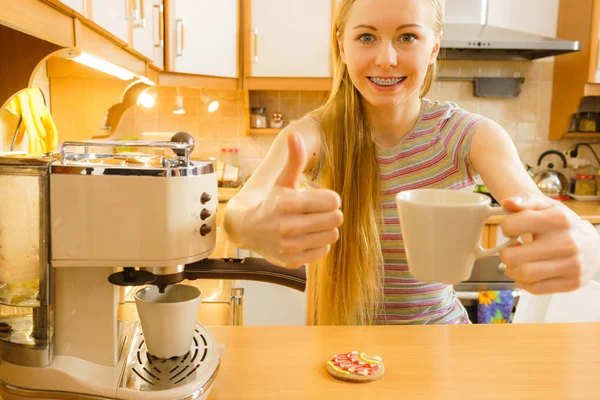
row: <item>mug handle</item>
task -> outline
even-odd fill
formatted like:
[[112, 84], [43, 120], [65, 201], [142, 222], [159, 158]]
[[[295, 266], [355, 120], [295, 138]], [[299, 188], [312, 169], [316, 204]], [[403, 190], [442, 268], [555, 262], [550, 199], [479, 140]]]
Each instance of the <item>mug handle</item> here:
[[[492, 256], [498, 254], [502, 250], [514, 244], [519, 240], [519, 236], [515, 236], [510, 238], [505, 242], [493, 248], [487, 249], [483, 248], [480, 244], [476, 250], [476, 258], [478, 259], [487, 257]], [[506, 215], [512, 212], [508, 211], [501, 207], [496, 207], [488, 206], [488, 216], [497, 215]]]

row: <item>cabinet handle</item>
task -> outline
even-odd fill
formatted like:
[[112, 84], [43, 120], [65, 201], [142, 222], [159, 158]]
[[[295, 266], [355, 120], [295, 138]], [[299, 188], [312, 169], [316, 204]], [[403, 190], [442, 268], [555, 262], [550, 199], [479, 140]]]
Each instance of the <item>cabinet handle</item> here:
[[155, 41], [154, 43], [154, 47], [159, 48], [164, 48], [164, 8], [163, 4], [159, 4], [161, 5], [155, 5], [153, 6], [153, 10], [157, 10], [158, 12], [158, 25], [159, 29], [158, 34], [158, 45]]
[[258, 28], [254, 28], [252, 32], [253, 38], [253, 53], [252, 62], [253, 64], [257, 64], [259, 63], [258, 44]]
[[143, 1], [147, 1], [149, 0], [134, 0], [134, 4], [135, 4], [138, 17], [138, 18], [134, 19], [132, 24], [134, 28], [145, 28], [146, 26], [146, 22]]
[[[184, 20], [182, 19], [177, 19], [176, 22], [176, 31], [177, 33], [177, 28], [180, 24], [181, 27], [180, 32], [180, 36], [175, 36], [180, 39], [177, 41], [180, 45], [180, 51], [176, 51], [176, 57], [183, 57], [184, 55], [184, 41], [185, 33], [184, 28], [185, 30]], [[177, 42], [176, 44], [176, 50], [177, 48]]]
[[135, 21], [140, 19], [140, 10], [137, 6], [137, 0], [126, 0], [126, 9], [131, 7], [131, 14], [125, 16], [125, 20], [131, 20]]

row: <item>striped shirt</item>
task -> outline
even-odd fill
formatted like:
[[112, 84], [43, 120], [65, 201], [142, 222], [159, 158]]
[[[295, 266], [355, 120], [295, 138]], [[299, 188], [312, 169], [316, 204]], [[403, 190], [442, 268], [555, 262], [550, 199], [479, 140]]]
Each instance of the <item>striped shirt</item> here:
[[[414, 127], [396, 146], [388, 148], [377, 145], [376, 154], [380, 170], [382, 219], [379, 228], [384, 264], [384, 304], [376, 318], [377, 324], [443, 324], [470, 323], [466, 311], [457, 298], [452, 286], [438, 283], [424, 283], [417, 280], [409, 273], [400, 224], [397, 212], [395, 198], [397, 193], [415, 188], [435, 188], [472, 191], [475, 183], [476, 173], [469, 161], [469, 152], [472, 135], [484, 118], [461, 109], [453, 102], [438, 103], [423, 99], [420, 114]], [[321, 162], [311, 172], [308, 179], [317, 181]]]

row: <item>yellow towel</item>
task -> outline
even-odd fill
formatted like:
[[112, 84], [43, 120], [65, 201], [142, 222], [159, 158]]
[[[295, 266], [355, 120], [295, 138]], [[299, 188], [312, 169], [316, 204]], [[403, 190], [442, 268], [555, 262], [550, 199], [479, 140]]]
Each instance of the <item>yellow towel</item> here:
[[28, 134], [28, 154], [36, 154], [50, 152], [57, 148], [58, 139], [56, 127], [39, 89], [35, 88], [31, 88], [23, 91], [16, 95], [8, 104], [6, 109], [10, 112], [22, 118], [22, 122], [17, 135], [16, 144], [20, 144], [23, 139], [25, 130]]

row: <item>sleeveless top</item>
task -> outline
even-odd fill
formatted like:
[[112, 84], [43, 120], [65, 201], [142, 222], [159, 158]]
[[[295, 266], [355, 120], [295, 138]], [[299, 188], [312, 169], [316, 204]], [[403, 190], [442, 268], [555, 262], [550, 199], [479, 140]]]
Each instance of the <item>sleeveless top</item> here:
[[[380, 170], [381, 204], [382, 219], [379, 228], [384, 264], [384, 304], [376, 318], [376, 324], [444, 324], [469, 323], [468, 315], [458, 299], [451, 285], [420, 282], [409, 273], [395, 199], [397, 193], [415, 188], [439, 188], [451, 190], [473, 190], [477, 175], [470, 163], [469, 156], [471, 138], [484, 117], [467, 112], [451, 102], [439, 103], [423, 99], [419, 117], [412, 130], [394, 147], [384, 147], [377, 145], [376, 154]], [[312, 181], [318, 180], [323, 158], [308, 173], [307, 180]]]

